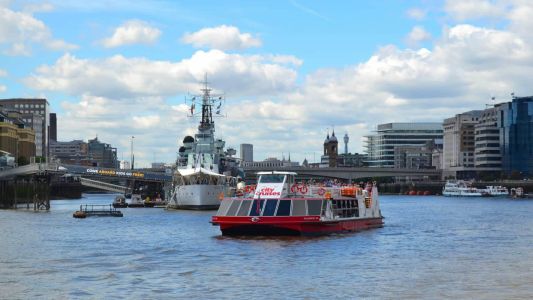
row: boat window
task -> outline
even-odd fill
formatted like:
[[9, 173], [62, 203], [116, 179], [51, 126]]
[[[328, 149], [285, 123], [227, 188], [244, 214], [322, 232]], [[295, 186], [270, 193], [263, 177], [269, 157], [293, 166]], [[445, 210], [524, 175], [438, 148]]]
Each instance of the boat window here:
[[226, 215], [226, 213], [228, 209], [232, 202], [231, 200], [223, 200], [220, 205], [219, 210], [218, 208], [217, 214], [218, 216], [222, 216]]
[[263, 213], [263, 216], [273, 216], [277, 205], [277, 199], [273, 199], [275, 200], [267, 200]]
[[250, 214], [248, 215], [253, 216], [259, 216], [261, 213], [262, 208], [265, 201], [266, 200], [253, 200], [252, 209], [251, 207]]
[[293, 206], [292, 213], [293, 216], [305, 216], [306, 214], [306, 201], [302, 200], [293, 200], [292, 202]]
[[237, 215], [240, 216], [248, 216], [248, 214], [252, 201], [253, 200], [243, 200], [240, 208]]
[[283, 183], [283, 182], [285, 175], [275, 174], [269, 174], [265, 175], [261, 175], [260, 179], [260, 183]]
[[280, 200], [279, 203], [278, 209], [276, 215], [277, 216], [288, 216], [290, 215], [291, 201], [292, 200]]
[[307, 200], [308, 211], [308, 215], [319, 215], [321, 214], [322, 200]]
[[235, 216], [236, 213], [238, 208], [241, 203], [241, 201], [239, 200], [233, 200], [227, 214], [225, 215], [230, 216]]

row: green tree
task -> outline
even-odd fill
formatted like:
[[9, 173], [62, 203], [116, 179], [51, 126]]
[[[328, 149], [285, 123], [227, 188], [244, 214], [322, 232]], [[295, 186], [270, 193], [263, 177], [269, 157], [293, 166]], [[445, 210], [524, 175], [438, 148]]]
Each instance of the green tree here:
[[19, 156], [17, 160], [18, 167], [19, 166], [23, 166], [28, 164], [29, 162], [27, 158], [23, 156]]

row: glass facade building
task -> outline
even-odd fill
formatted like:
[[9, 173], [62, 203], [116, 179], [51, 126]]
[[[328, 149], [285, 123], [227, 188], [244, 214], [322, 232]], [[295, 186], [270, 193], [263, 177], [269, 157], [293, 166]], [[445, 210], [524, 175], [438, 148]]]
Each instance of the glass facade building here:
[[501, 125], [500, 136], [502, 159], [502, 164], [503, 172], [509, 174], [515, 172], [519, 172], [523, 176], [529, 176], [533, 175], [533, 96], [527, 97], [515, 97], [511, 102], [499, 104], [498, 106], [502, 123]]
[[[368, 156], [368, 162], [369, 167], [390, 167], [392, 168], [400, 166], [396, 163], [396, 159], [399, 158], [397, 148], [406, 147], [417, 147], [421, 149], [432, 143], [434, 144], [436, 140], [442, 140], [443, 136], [443, 128], [441, 123], [388, 123], [378, 125], [376, 134], [368, 136], [366, 136], [366, 152]], [[431, 167], [431, 153], [428, 153], [425, 161], [428, 165], [418, 166], [421, 167]]]

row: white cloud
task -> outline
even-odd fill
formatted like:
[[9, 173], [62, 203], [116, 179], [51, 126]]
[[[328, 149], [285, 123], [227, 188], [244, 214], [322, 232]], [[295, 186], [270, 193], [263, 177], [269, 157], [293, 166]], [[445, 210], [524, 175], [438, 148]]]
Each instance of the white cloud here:
[[137, 20], [129, 20], [117, 28], [115, 30], [112, 36], [101, 41], [105, 48], [120, 47], [118, 46], [137, 44], [154, 44], [160, 38], [161, 32], [158, 28], [154, 27], [143, 21]]
[[204, 47], [223, 50], [230, 50], [243, 49], [253, 47], [260, 47], [262, 43], [260, 39], [248, 33], [241, 33], [239, 29], [233, 26], [222, 25], [217, 27], [205, 28], [193, 33], [187, 33], [181, 39], [183, 43], [190, 44], [198, 48]]
[[445, 12], [453, 18], [457, 20], [462, 21], [470, 19], [491, 18], [497, 18], [502, 17], [505, 13], [506, 5], [501, 1], [479, 0], [447, 0], [445, 6]]
[[8, 74], [6, 70], [0, 69], [0, 77], [6, 77]]
[[35, 89], [42, 90], [66, 92], [72, 95], [90, 93], [95, 96], [116, 99], [144, 96], [170, 96], [197, 89], [198, 84], [207, 72], [209, 80], [214, 83], [215, 87], [235, 95], [263, 94], [268, 95], [277, 94], [293, 88], [297, 75], [296, 70], [285, 65], [275, 63], [271, 56], [228, 54], [215, 49], [207, 52], [198, 51], [190, 58], [178, 62], [149, 60], [144, 58], [128, 58], [118, 55], [103, 59], [80, 59], [70, 54], [66, 54], [57, 60], [53, 66], [42, 66], [37, 69], [35, 74], [26, 79], [26, 83]]
[[17, 12], [5, 7], [0, 7], [0, 45], [8, 48], [3, 50], [5, 54], [14, 55], [31, 55], [30, 44], [40, 44], [51, 50], [73, 50], [79, 47], [59, 39], [54, 39], [50, 30], [43, 22], [35, 18], [31, 14], [24, 12]]
[[7, 87], [3, 85], [0, 85], [0, 93], [5, 92], [7, 89]]
[[161, 120], [159, 115], [151, 115], [147, 116], [134, 116], [133, 119], [133, 127], [136, 128], [144, 128], [142, 129], [152, 128], [157, 129], [160, 125]]
[[410, 8], [406, 13], [409, 18], [420, 21], [425, 19], [427, 13], [426, 11], [419, 8]]
[[[265, 100], [257, 101], [249, 95], [264, 95], [265, 99], [282, 95], [294, 90], [297, 73], [293, 67], [302, 61], [292, 56], [268, 55], [250, 55], [228, 54], [216, 49], [208, 51], [198, 51], [189, 58], [178, 61], [160, 61], [143, 58], [128, 58], [118, 55], [103, 59], [81, 59], [66, 53], [53, 64], [39, 67], [24, 82], [29, 86], [40, 91], [50, 91], [68, 94], [80, 99], [76, 102], [63, 101], [62, 106], [64, 113], [58, 117], [61, 121], [60, 130], [64, 139], [93, 137], [97, 134], [101, 140], [119, 147], [127, 153], [129, 144], [128, 136], [136, 136], [135, 142], [140, 152], [135, 151], [137, 160], [141, 161], [142, 156], [146, 162], [152, 159], [152, 153], [163, 151], [167, 154], [158, 153], [158, 157], [165, 157], [165, 161], [174, 161], [177, 148], [177, 140], [181, 141], [185, 132], [193, 133], [198, 124], [196, 120], [192, 120], [186, 117], [189, 107], [182, 104], [175, 104], [168, 100], [177, 97], [181, 100], [187, 92], [198, 93], [205, 72], [215, 92], [222, 91], [228, 95], [228, 126], [224, 119], [217, 119], [217, 125], [228, 130], [217, 129], [221, 137], [226, 136], [234, 146], [237, 139], [233, 126], [235, 120], [239, 120], [238, 125], [244, 127], [249, 126], [250, 119], [244, 119], [244, 116], [257, 116], [261, 122], [267, 123], [271, 120], [278, 120], [277, 126], [296, 126], [301, 118], [301, 105], [286, 106], [278, 101]], [[241, 100], [254, 99], [243, 111], [239, 106]]]
[[50, 3], [45, 2], [43, 3], [28, 3], [24, 5], [23, 10], [25, 12], [31, 14], [41, 12], [49, 12], [54, 10], [54, 6]]
[[412, 29], [409, 33], [406, 38], [406, 44], [412, 47], [416, 47], [419, 43], [430, 40], [431, 38], [431, 34], [425, 30], [422, 26], [416, 26], [412, 28]]

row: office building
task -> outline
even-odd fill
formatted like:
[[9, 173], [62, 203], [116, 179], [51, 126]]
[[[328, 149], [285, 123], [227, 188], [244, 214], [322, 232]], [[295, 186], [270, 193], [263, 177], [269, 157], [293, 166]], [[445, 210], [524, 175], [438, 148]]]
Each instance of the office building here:
[[57, 118], [56, 113], [50, 113], [49, 116], [50, 123], [49, 128], [49, 140], [52, 141], [57, 141]]
[[112, 147], [110, 144], [103, 143], [98, 140], [98, 136], [93, 139], [88, 141], [88, 155], [91, 160], [93, 166], [108, 168], [119, 168], [119, 162], [117, 159], [117, 149]]
[[35, 131], [35, 136], [36, 156], [47, 157], [48, 141], [49, 111], [49, 104], [46, 99], [24, 98], [13, 98], [11, 99], [0, 99], [0, 105], [9, 110], [15, 110], [21, 113], [21, 119]]
[[[388, 167], [392, 168], [415, 163], [413, 164], [420, 168], [431, 167], [431, 155], [424, 149], [429, 143], [436, 144], [436, 141], [442, 140], [443, 134], [442, 123], [421, 122], [419, 123], [396, 123], [378, 124], [376, 134], [366, 136], [366, 142], [365, 146], [367, 155], [367, 162], [369, 167]], [[416, 152], [419, 154], [423, 154], [424, 158], [418, 160], [418, 165], [414, 161], [407, 163], [405, 161], [407, 150]], [[404, 161], [396, 163], [396, 159], [400, 159]]]
[[246, 161], [242, 162], [242, 166], [245, 167], [252, 167], [263, 168], [261, 167], [271, 168], [296, 167], [300, 166], [298, 162], [292, 162], [289, 155], [288, 161], [284, 158], [280, 159], [273, 157], [268, 158], [262, 161], [258, 161], [248, 162]]
[[477, 124], [474, 127], [475, 132], [474, 155], [475, 162], [473, 163], [478, 170], [500, 172], [502, 167], [502, 157], [500, 149], [500, 117], [499, 110], [500, 104], [496, 107], [493, 107], [483, 110], [479, 117]]
[[363, 154], [355, 153], [354, 154], [350, 153], [343, 153], [338, 156], [337, 161], [337, 166], [342, 167], [363, 167], [367, 166], [366, 162], [367, 160], [367, 156]]
[[18, 161], [23, 164], [30, 162], [31, 158], [35, 156], [35, 132], [22, 120], [20, 112], [8, 112], [0, 110], [0, 151], [8, 153]]
[[500, 132], [500, 137], [502, 161], [502, 169], [505, 174], [515, 177], [529, 177], [533, 176], [533, 96], [525, 97], [514, 97], [511, 102], [504, 103], [497, 105], [501, 119]]
[[459, 114], [453, 117], [445, 119], [443, 123], [444, 132], [443, 157], [443, 176], [461, 179], [476, 178], [475, 160], [474, 162], [475, 150], [475, 127], [483, 111], [479, 110], [474, 110]]
[[251, 144], [241, 144], [240, 147], [240, 158], [241, 162], [253, 162], [253, 145]]
[[428, 146], [399, 146], [394, 148], [394, 156], [395, 168], [423, 169], [432, 168], [432, 159], [433, 149]]
[[50, 155], [53, 159], [65, 164], [81, 165], [92, 166], [92, 161], [88, 155], [88, 144], [81, 140], [75, 140], [66, 142], [56, 141], [51, 140], [49, 148], [50, 148]]

